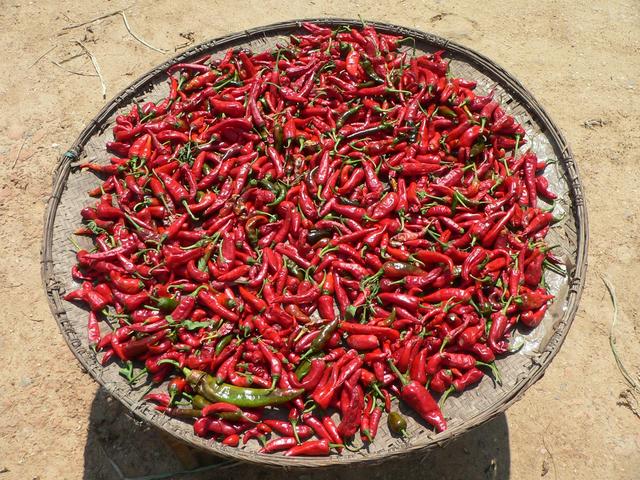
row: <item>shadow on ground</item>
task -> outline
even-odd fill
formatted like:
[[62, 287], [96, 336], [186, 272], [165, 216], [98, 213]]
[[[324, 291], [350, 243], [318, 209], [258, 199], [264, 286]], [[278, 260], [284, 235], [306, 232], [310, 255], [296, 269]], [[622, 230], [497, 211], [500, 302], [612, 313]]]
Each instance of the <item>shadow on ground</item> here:
[[[327, 480], [331, 479], [368, 480], [395, 478], [405, 480], [421, 479], [472, 480], [478, 479], [495, 480], [508, 480], [510, 463], [508, 425], [504, 414], [460, 437], [444, 448], [435, 450], [427, 454], [419, 454], [373, 466], [369, 465], [325, 469], [317, 471], [286, 472], [278, 469], [258, 467], [247, 464], [220, 464], [221, 459], [193, 449], [130, 417], [126, 409], [117, 401], [111, 398], [105, 390], [99, 389], [92, 405], [88, 438], [85, 450], [84, 480], [158, 480], [163, 479], [196, 480], [214, 479], [221, 480], [243, 478], [249, 479], [270, 480], [280, 479], [287, 475], [306, 480]], [[178, 473], [193, 469], [200, 469], [196, 472]]]

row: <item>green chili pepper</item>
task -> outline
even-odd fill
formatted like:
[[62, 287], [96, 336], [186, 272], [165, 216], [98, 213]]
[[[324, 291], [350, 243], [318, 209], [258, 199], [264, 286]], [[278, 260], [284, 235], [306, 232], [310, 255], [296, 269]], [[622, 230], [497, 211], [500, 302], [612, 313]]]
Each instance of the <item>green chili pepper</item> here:
[[485, 144], [483, 140], [480, 140], [471, 147], [469, 155], [472, 158], [482, 153], [485, 149]]
[[391, 411], [388, 415], [387, 419], [387, 423], [389, 430], [393, 433], [401, 435], [406, 435], [407, 423], [405, 418], [399, 413], [395, 411]]
[[274, 201], [267, 204], [265, 205], [270, 207], [273, 206], [280, 204], [284, 199], [287, 193], [287, 188], [283, 185], [279, 183], [274, 184], [276, 185], [272, 185], [272, 190], [275, 195], [276, 195], [276, 199]]
[[157, 299], [157, 303], [158, 309], [164, 312], [171, 312], [178, 306], [178, 301], [172, 297], [161, 297]]
[[307, 353], [304, 357], [307, 357], [312, 354], [317, 353], [323, 350], [326, 344], [333, 334], [338, 327], [339, 323], [339, 319], [335, 319], [326, 325], [322, 328], [319, 335], [313, 340]]
[[390, 326], [395, 322], [397, 315], [396, 309], [397, 308], [393, 307], [392, 311], [382, 324], [382, 326]]
[[225, 347], [230, 343], [233, 337], [230, 333], [229, 335], [226, 336], [221, 338], [219, 342], [217, 344], [215, 350], [215, 354], [216, 356], [220, 354]]
[[452, 118], [456, 118], [458, 116], [457, 115], [453, 110], [446, 106], [439, 106], [438, 109], [438, 113], [446, 117]]
[[257, 214], [257, 210], [254, 215], [253, 215], [246, 221], [245, 225], [245, 229], [247, 233], [247, 237], [251, 245], [255, 246], [258, 240], [258, 228], [259, 224], [269, 221], [267, 215]]
[[210, 404], [211, 404], [211, 402], [207, 400], [207, 399], [200, 395], [193, 395], [191, 400], [192, 406], [193, 408], [197, 410], [201, 410], [206, 406]]
[[367, 75], [373, 80], [378, 83], [383, 83], [386, 81], [383, 79], [376, 73], [370, 60], [365, 58], [366, 59], [361, 59], [360, 64], [363, 68]]
[[350, 198], [343, 197], [339, 197], [340, 199], [340, 203], [347, 205], [359, 207], [361, 205], [359, 201], [348, 199]]
[[363, 137], [364, 136], [386, 130], [389, 130], [393, 128], [393, 124], [384, 122], [379, 125], [361, 130], [350, 134], [345, 137], [345, 140], [349, 140], [353, 138]]
[[302, 380], [308, 373], [310, 369], [311, 364], [311, 360], [307, 359], [303, 359], [300, 363], [296, 369], [295, 374], [298, 379], [298, 380]]
[[290, 401], [298, 397], [304, 393], [304, 389], [292, 389], [288, 390], [276, 389], [259, 389], [239, 387], [228, 384], [216, 384], [214, 377], [202, 371], [185, 368], [183, 370], [188, 382], [196, 392], [204, 397], [208, 400], [215, 402], [226, 402], [240, 407], [247, 408], [267, 406], [282, 404]]
[[363, 106], [362, 104], [359, 104], [351, 108], [341, 115], [337, 121], [336, 122], [336, 129], [340, 129], [350, 117], [359, 111]]
[[172, 408], [167, 411], [169, 415], [173, 417], [188, 418], [196, 418], [202, 416], [202, 412], [200, 409], [182, 408]]
[[245, 420], [246, 418], [243, 413], [244, 412], [238, 411], [236, 412], [217, 412], [215, 415], [220, 418], [226, 420], [232, 421], [236, 421]]
[[285, 265], [288, 271], [300, 280], [303, 280], [305, 275], [303, 270], [296, 264], [290, 261], [286, 260], [285, 261]]

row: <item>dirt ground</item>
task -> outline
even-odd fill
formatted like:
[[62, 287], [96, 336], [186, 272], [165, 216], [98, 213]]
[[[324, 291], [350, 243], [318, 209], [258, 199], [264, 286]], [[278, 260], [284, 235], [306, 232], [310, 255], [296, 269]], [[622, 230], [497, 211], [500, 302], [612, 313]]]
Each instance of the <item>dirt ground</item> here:
[[[67, 348], [50, 313], [40, 279], [40, 253], [43, 212], [50, 192], [52, 174], [56, 161], [105, 102], [89, 58], [82, 55], [78, 40], [95, 56], [106, 82], [107, 99], [168, 56], [145, 47], [128, 33], [119, 15], [77, 28], [64, 28], [125, 8], [131, 29], [153, 46], [171, 50], [242, 29], [296, 17], [337, 16], [382, 20], [437, 33], [484, 53], [518, 77], [534, 93], [566, 135], [576, 157], [589, 205], [591, 240], [587, 283], [574, 325], [562, 349], [543, 378], [503, 415], [436, 453], [374, 468], [359, 467], [341, 471], [304, 473], [303, 478], [432, 478], [471, 479], [640, 479], [640, 412], [617, 368], [608, 340], [613, 308], [600, 276], [605, 274], [616, 288], [621, 313], [616, 330], [620, 357], [634, 377], [640, 370], [638, 297], [640, 197], [637, 192], [640, 101], [640, 4], [633, 2], [512, 1], [506, 9], [502, 2], [377, 1], [199, 2], [195, 1], [85, 2], [67, 0], [44, 2], [14, 2], [0, 2], [0, 42], [4, 52], [0, 67], [0, 289], [4, 304], [0, 318], [0, 479], [116, 479], [163, 473], [210, 464], [213, 460], [168, 443], [158, 433], [134, 422], [88, 378]], [[270, 479], [281, 478], [285, 472], [244, 466], [229, 466], [182, 477], [191, 479], [244, 477]]]

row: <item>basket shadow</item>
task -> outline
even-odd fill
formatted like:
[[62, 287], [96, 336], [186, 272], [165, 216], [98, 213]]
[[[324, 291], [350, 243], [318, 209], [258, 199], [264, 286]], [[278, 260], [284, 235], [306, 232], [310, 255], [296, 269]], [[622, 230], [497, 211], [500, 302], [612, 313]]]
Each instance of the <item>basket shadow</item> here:
[[506, 416], [503, 412], [492, 420], [455, 439], [443, 448], [382, 463], [331, 467], [315, 470], [288, 470], [227, 462], [201, 451], [191, 448], [148, 425], [132, 418], [127, 410], [103, 389], [99, 389], [92, 405], [87, 442], [85, 447], [84, 480], [158, 480], [163, 479], [202, 480], [214, 478], [218, 480], [245, 478], [268, 480], [280, 479], [285, 475], [311, 480], [347, 479], [352, 480], [400, 478], [404, 480], [421, 479], [473, 480], [477, 479], [504, 480], [510, 477], [509, 437]]

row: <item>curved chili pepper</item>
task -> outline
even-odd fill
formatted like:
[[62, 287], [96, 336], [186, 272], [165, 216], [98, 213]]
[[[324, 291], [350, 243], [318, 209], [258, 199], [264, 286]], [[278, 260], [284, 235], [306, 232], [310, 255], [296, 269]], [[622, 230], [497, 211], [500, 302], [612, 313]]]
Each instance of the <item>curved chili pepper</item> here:
[[529, 328], [535, 328], [540, 324], [544, 317], [548, 306], [544, 305], [535, 311], [530, 310], [522, 313], [520, 317], [520, 322]]
[[294, 427], [290, 422], [281, 420], [270, 419], [264, 419], [263, 423], [271, 428], [275, 432], [283, 436], [287, 437], [297, 436], [301, 439], [309, 438], [313, 433], [312, 428], [306, 425], [298, 425]]
[[379, 339], [374, 335], [363, 335], [355, 334], [347, 337], [346, 341], [349, 346], [350, 347], [360, 351], [373, 350], [379, 346]]
[[389, 359], [388, 364], [402, 383], [401, 394], [401, 399], [414, 410], [426, 421], [435, 427], [438, 432], [446, 430], [447, 424], [440, 409], [427, 390], [423, 385], [415, 381], [408, 381], [398, 370], [392, 361]]
[[303, 393], [303, 389], [284, 390], [276, 389], [262, 389], [242, 388], [224, 384], [218, 385], [204, 372], [196, 370], [191, 370], [184, 368], [185, 376], [192, 388], [210, 401], [220, 401], [230, 403], [242, 407], [256, 407], [281, 404], [292, 400]]

